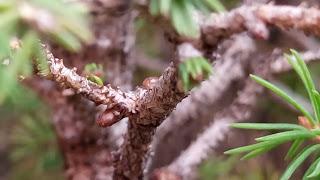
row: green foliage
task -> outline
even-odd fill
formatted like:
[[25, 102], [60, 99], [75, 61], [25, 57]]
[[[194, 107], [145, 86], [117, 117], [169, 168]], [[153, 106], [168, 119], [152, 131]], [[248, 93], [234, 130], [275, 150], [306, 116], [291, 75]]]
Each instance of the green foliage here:
[[[227, 158], [220, 156], [215, 156], [209, 159], [200, 165], [199, 170], [199, 179], [202, 180], [278, 180], [279, 175], [277, 169], [273, 165], [273, 164], [265, 160], [262, 167], [261, 164], [260, 159], [254, 159], [249, 161], [243, 162], [246, 164], [238, 164], [239, 158], [238, 156], [231, 156]], [[248, 173], [248, 169], [250, 169], [250, 173]]]
[[[13, 130], [11, 138], [13, 144], [13, 148], [11, 152], [10, 156], [14, 163], [14, 169], [21, 169], [16, 171], [20, 172], [22, 170], [28, 169], [29, 173], [27, 173], [33, 177], [44, 175], [48, 172], [56, 172], [61, 170], [63, 161], [57, 147], [56, 136], [52, 129], [51, 125], [47, 119], [38, 115], [31, 116], [27, 116], [23, 117]], [[29, 168], [23, 167], [28, 163]], [[44, 114], [43, 112], [38, 114]]]
[[[320, 145], [318, 144], [308, 146], [298, 152], [303, 143], [310, 140], [317, 141], [320, 136], [320, 105], [319, 93], [316, 89], [310, 73], [305, 63], [297, 52], [293, 50], [291, 50], [292, 55], [286, 55], [288, 61], [291, 65], [302, 81], [307, 92], [313, 109], [313, 114], [309, 113], [305, 108], [287, 94], [287, 93], [259, 77], [253, 75], [251, 76], [253, 80], [272, 91], [301, 112], [304, 116], [302, 119], [306, 121], [301, 125], [277, 123], [237, 123], [232, 125], [232, 127], [245, 129], [266, 130], [277, 130], [284, 131], [254, 139], [258, 142], [255, 144], [237, 148], [224, 152], [228, 154], [249, 153], [243, 158], [246, 159], [251, 158], [266, 152], [274, 148], [283, 143], [292, 142], [292, 144], [286, 156], [286, 159], [293, 159], [282, 176], [280, 180], [288, 180], [299, 166], [312, 154], [320, 151]], [[313, 179], [311, 178], [319, 179], [320, 158], [315, 160], [304, 175], [304, 179]]]
[[89, 30], [86, 8], [78, 3], [66, 2], [62, 0], [56, 0], [52, 1], [44, 0], [11, 0], [9, 1], [0, 1], [0, 30], [1, 28], [0, 38], [0, 105], [4, 100], [13, 88], [17, 87], [18, 82], [18, 78], [22, 79], [28, 76], [32, 73], [34, 61], [38, 65], [38, 69], [45, 75], [48, 71], [47, 63], [40, 44], [39, 39], [48, 39], [60, 44], [70, 50], [78, 50], [81, 46], [81, 42], [87, 42], [91, 40], [92, 36]]
[[89, 80], [92, 82], [93, 82], [100, 86], [103, 86], [104, 84], [102, 80], [102, 79], [95, 75], [90, 75], [86, 78]]
[[183, 62], [179, 64], [179, 74], [183, 84], [183, 88], [186, 92], [205, 79], [212, 73], [212, 67], [210, 63], [203, 57], [194, 57], [183, 61]]
[[89, 63], [91, 64], [87, 64], [84, 69], [84, 72], [83, 72], [87, 79], [101, 86], [105, 85], [104, 84], [103, 82], [104, 80], [104, 73], [102, 65], [100, 64], [97, 65], [96, 63]]
[[200, 169], [200, 179], [205, 180], [217, 179], [217, 178], [221, 176], [222, 177], [226, 175], [231, 171], [235, 164], [238, 160], [238, 157], [236, 156], [231, 156], [230, 158], [226, 159], [219, 158], [213, 159], [210, 160], [201, 165]]
[[[34, 92], [21, 84], [17, 84], [17, 88], [13, 88], [3, 103], [0, 107], [1, 120], [0, 123], [1, 141], [6, 150], [9, 155], [7, 161], [11, 161], [10, 166], [10, 170], [7, 174], [11, 177], [9, 179], [25, 180], [42, 179], [50, 180], [59, 179], [63, 179], [62, 162], [62, 158], [59, 152], [56, 140], [56, 135], [53, 130], [49, 120], [49, 113], [45, 104], [41, 102]], [[7, 163], [4, 159], [2, 163]]]
[[250, 75], [252, 76], [250, 77], [258, 83], [274, 92], [277, 95], [281, 97], [287, 102], [297, 109], [302, 112], [303, 115], [313, 122], [314, 122], [314, 120], [310, 113], [303, 107], [292, 98], [285, 92], [282, 90], [278, 88], [272, 84], [261, 78], [254, 75]]
[[190, 37], [199, 37], [199, 28], [194, 19], [194, 14], [196, 10], [203, 12], [208, 12], [214, 10], [220, 12], [225, 10], [224, 6], [220, 2], [219, 0], [187, 0], [189, 1], [183, 0], [150, 0], [150, 11], [152, 15], [162, 15], [171, 19], [173, 25], [179, 34]]

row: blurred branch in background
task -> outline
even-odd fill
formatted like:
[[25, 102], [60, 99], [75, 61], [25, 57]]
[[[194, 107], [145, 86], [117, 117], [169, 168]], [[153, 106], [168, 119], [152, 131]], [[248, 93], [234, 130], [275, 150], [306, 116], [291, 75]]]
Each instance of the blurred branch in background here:
[[[286, 61], [284, 56], [280, 55], [279, 58], [278, 58], [272, 62], [271, 67], [271, 71], [275, 74], [283, 73], [292, 70], [292, 68], [288, 62]], [[301, 56], [304, 60], [307, 63], [313, 64], [311, 63], [316, 62], [319, 60], [320, 60], [320, 50], [309, 50], [311, 51], [301, 52]], [[280, 52], [279, 54], [281, 54]]]
[[[291, 69], [281, 56], [274, 61], [269, 50], [279, 46], [272, 42], [275, 31], [292, 29], [319, 36], [320, 11], [314, 7], [267, 4], [246, 1], [244, 5], [236, 1], [229, 2], [213, 0], [189, 1], [171, 0], [155, 1], [139, 1], [139, 7], [137, 1], [121, 0], [109, 0], [58, 1], [36, 0], [23, 1], [15, 0], [0, 2], [0, 27], [3, 31], [0, 35], [0, 102], [9, 114], [9, 107], [17, 104], [27, 112], [18, 111], [19, 117], [22, 121], [14, 125], [13, 138], [16, 149], [12, 151], [13, 158], [25, 160], [27, 165], [34, 164], [35, 172], [43, 169], [61, 167], [61, 157], [58, 153], [56, 145], [57, 140], [65, 166], [65, 173], [68, 179], [120, 179], [142, 179], [144, 170], [146, 175], [152, 174], [159, 178], [174, 172], [172, 178], [187, 177], [197, 177], [196, 167], [212, 153], [230, 131], [226, 125], [230, 122], [246, 120], [254, 109], [257, 96], [261, 94], [262, 88], [248, 80], [248, 73], [256, 73], [268, 78], [273, 75], [287, 72]], [[153, 21], [156, 33], [147, 36], [143, 41], [151, 41], [151, 36], [161, 37], [153, 41], [165, 41], [159, 46], [151, 47], [146, 43], [140, 46], [141, 55], [134, 56], [136, 35], [133, 25], [136, 17]], [[303, 56], [307, 62], [313, 62], [319, 59], [319, 54], [314, 46], [320, 44], [313, 37], [306, 38], [300, 34], [287, 33], [288, 40], [298, 37], [297, 41], [305, 51]], [[52, 118], [43, 109], [44, 115], [36, 113], [39, 106], [31, 106], [33, 99], [28, 102], [20, 82], [36, 90], [43, 100], [50, 105]], [[134, 69], [137, 65], [151, 68], [162, 72], [160, 77], [146, 78], [142, 85], [132, 90], [132, 78]], [[155, 59], [165, 59], [165, 62], [148, 63], [143, 52], [153, 48], [149, 53]], [[35, 74], [50, 77], [57, 85], [43, 79], [29, 76]], [[100, 71], [98, 76], [87, 71], [90, 64]], [[110, 126], [119, 121], [129, 126], [116, 124], [110, 128], [98, 128], [94, 121], [102, 127]], [[42, 50], [39, 40], [47, 45], [51, 52]], [[155, 156], [149, 158], [151, 142]], [[284, 51], [291, 45], [290, 41], [285, 45], [281, 44]], [[239, 7], [232, 9], [229, 3], [238, 3]], [[160, 50], [165, 48], [163, 57], [157, 57]], [[136, 21], [135, 25], [144, 28], [141, 24], [146, 22]], [[212, 63], [214, 67], [213, 74], [209, 77]], [[153, 142], [153, 137], [158, 126], [160, 126]], [[57, 139], [51, 129], [53, 124]], [[221, 3], [229, 4], [226, 9]], [[171, 139], [166, 145], [165, 139]], [[37, 152], [38, 157], [31, 156]], [[133, 56], [139, 60], [132, 60]]]
[[[162, 142], [167, 139], [172, 139], [170, 146], [174, 147], [175, 146], [179, 147], [173, 137], [181, 138], [185, 136], [184, 133], [189, 134], [189, 132], [193, 132], [199, 130], [202, 125], [219, 110], [226, 106], [230, 102], [223, 96], [227, 96], [224, 93], [232, 91], [232, 92], [237, 93], [233, 83], [245, 78], [244, 66], [247, 66], [251, 54], [255, 49], [255, 44], [250, 38], [245, 35], [236, 36], [232, 41], [232, 46], [226, 51], [222, 57], [217, 60], [214, 66], [214, 72], [208, 80], [202, 83], [199, 87], [192, 91], [190, 96], [185, 99], [178, 105], [176, 110], [169, 116], [159, 128], [156, 133], [152, 151], [155, 153], [153, 162], [156, 163], [158, 154], [167, 153], [168, 148], [162, 148]], [[186, 130], [177, 132], [176, 130], [181, 128]], [[242, 45], [243, 40], [247, 42], [246, 45]], [[179, 142], [183, 145], [183, 138]], [[231, 92], [228, 96], [233, 97]], [[194, 121], [194, 117], [199, 120]]]
[[[262, 87], [260, 87], [249, 79], [247, 78], [243, 87], [243, 89], [238, 91], [236, 96], [231, 105], [226, 107], [214, 115], [214, 120], [198, 137], [188, 148], [184, 151], [167, 167], [169, 171], [161, 172], [161, 170], [156, 170], [154, 176], [161, 176], [162, 173], [173, 173], [182, 178], [191, 177], [195, 178], [198, 174], [194, 174], [196, 167], [205, 159], [211, 154], [214, 148], [218, 145], [220, 141], [224, 139], [224, 135], [226, 135], [229, 130], [228, 124], [235, 121], [242, 121], [248, 119], [251, 115], [256, 103], [257, 96], [262, 93]], [[261, 71], [261, 67], [268, 67], [269, 62], [271, 61], [265, 60], [256, 64], [246, 64], [246, 67], [250, 69], [248, 66], [252, 67], [254, 72], [259, 73], [265, 76], [269, 76], [270, 71], [266, 70]], [[244, 56], [243, 61], [250, 59]], [[238, 46], [235, 45], [234, 47], [236, 50]], [[241, 56], [237, 59], [240, 60]], [[225, 76], [222, 73], [221, 76]]]

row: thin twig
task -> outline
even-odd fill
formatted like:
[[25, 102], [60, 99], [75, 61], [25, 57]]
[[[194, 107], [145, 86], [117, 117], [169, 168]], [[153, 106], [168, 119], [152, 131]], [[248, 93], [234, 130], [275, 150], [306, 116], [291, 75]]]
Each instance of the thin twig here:
[[121, 108], [126, 110], [126, 112], [131, 113], [136, 113], [136, 102], [137, 98], [135, 94], [131, 93], [132, 92], [126, 93], [122, 92], [121, 90], [112, 88], [111, 85], [101, 86], [98, 85], [81, 76], [76, 73], [76, 69], [70, 69], [64, 66], [62, 59], [56, 58], [53, 55], [47, 48], [46, 53], [50, 70], [49, 76], [58, 83], [69, 87], [76, 91], [77, 93], [86, 96], [90, 100], [98, 104], [104, 104], [109, 106], [107, 107], [112, 107], [116, 105]]

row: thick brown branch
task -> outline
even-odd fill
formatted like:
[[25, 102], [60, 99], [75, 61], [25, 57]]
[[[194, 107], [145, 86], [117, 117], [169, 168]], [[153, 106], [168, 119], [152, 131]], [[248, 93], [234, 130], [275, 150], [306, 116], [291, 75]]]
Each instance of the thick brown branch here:
[[185, 93], [181, 91], [178, 87], [178, 76], [177, 71], [173, 64], [164, 72], [164, 73], [159, 79], [158, 83], [151, 89], [148, 90], [141, 94], [137, 102], [138, 106], [139, 116], [136, 121], [138, 124], [147, 125], [152, 125], [157, 126], [163, 121], [166, 116], [170, 114], [177, 104], [185, 97]]
[[178, 79], [176, 68], [173, 64], [168, 68], [152, 87], [138, 88], [136, 91], [125, 93], [118, 89], [114, 89], [109, 85], [101, 87], [81, 76], [77, 74], [75, 69], [69, 69], [64, 66], [62, 59], [55, 58], [47, 49], [47, 54], [50, 70], [50, 77], [61, 85], [64, 85], [75, 90], [76, 92], [85, 96], [90, 100], [98, 104], [103, 104], [108, 105], [108, 108], [114, 107], [121, 113], [121, 117], [128, 116], [130, 120], [126, 137], [125, 142], [123, 146], [118, 168], [114, 177], [125, 178], [123, 177], [140, 178], [142, 174], [144, 158], [149, 148], [148, 147], [151, 142], [155, 129], [175, 107], [185, 96], [185, 93], [180, 90], [177, 85]]
[[140, 97], [137, 102], [138, 106], [138, 114], [134, 116], [130, 117], [128, 132], [125, 137], [125, 141], [122, 147], [120, 156], [116, 164], [116, 168], [114, 176], [115, 179], [141, 179], [142, 177], [144, 166], [146, 156], [150, 148], [149, 147], [156, 129], [161, 123], [171, 112], [180, 101], [185, 97], [185, 93], [180, 91], [177, 87], [177, 72], [175, 67], [172, 64], [159, 79], [155, 86], [140, 94]]

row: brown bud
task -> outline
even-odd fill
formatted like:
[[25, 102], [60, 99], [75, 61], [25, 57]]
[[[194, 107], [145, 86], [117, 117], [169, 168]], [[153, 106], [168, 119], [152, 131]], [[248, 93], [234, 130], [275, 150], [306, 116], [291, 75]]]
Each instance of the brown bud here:
[[178, 80], [177, 84], [177, 88], [179, 92], [184, 93], [185, 93], [185, 90], [184, 89], [182, 80]]
[[152, 180], [181, 180], [182, 178], [178, 175], [172, 172], [167, 169], [163, 168], [159, 169], [154, 170], [154, 171], [151, 177]]
[[[303, 116], [299, 116], [298, 119], [298, 121], [300, 125], [305, 127], [306, 128], [310, 130], [314, 128], [320, 128], [317, 126], [313, 126], [307, 118]], [[320, 136], [317, 136], [313, 139], [317, 142], [320, 142]]]
[[107, 127], [112, 125], [119, 121], [121, 119], [119, 115], [121, 115], [118, 112], [113, 110], [107, 109], [107, 110], [103, 112], [103, 113], [99, 115], [98, 120], [97, 118], [96, 122], [100, 127]]
[[156, 77], [149, 77], [145, 79], [144, 80], [142, 84], [145, 89], [151, 89], [157, 85], [159, 79]]
[[299, 116], [298, 119], [299, 124], [303, 126], [308, 129], [312, 129], [313, 128], [312, 125], [307, 118], [303, 116]]
[[201, 73], [199, 74], [194, 78], [192, 79], [197, 82], [195, 82], [196, 84], [204, 80], [205, 79], [203, 74]]

